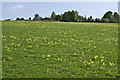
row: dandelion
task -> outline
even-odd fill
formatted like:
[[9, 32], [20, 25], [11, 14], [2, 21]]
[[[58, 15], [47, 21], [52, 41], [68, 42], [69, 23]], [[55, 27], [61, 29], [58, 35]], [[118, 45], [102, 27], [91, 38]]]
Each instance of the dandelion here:
[[14, 43], [11, 44], [14, 45]]
[[77, 53], [74, 53], [74, 56], [77, 56]]
[[5, 60], [2, 61], [5, 62]]
[[11, 37], [10, 38], [15, 39], [17, 38], [13, 36], [9, 36]]
[[84, 40], [81, 39], [80, 41], [82, 42]]
[[64, 44], [66, 43], [62, 42], [63, 45], [66, 45]]
[[46, 58], [46, 60], [49, 60], [49, 58]]
[[107, 53], [107, 51], [104, 51], [104, 53]]
[[13, 38], [16, 39], [16, 37]]
[[101, 59], [101, 62], [103, 62], [103, 59]]
[[45, 55], [41, 56], [44, 58], [45, 58]]
[[100, 57], [103, 59], [105, 57]]
[[111, 74], [111, 71], [107, 71], [107, 74]]
[[73, 36], [76, 37], [76, 35]]
[[57, 40], [60, 42], [62, 40]]
[[20, 47], [20, 44], [18, 44], [18, 47]]
[[91, 44], [88, 45], [91, 46]]
[[54, 43], [57, 44], [57, 42]]
[[5, 38], [5, 36], [1, 36], [4, 38]]
[[90, 62], [86, 63], [89, 64], [90, 64]]
[[32, 41], [32, 39], [30, 38], [28, 38], [28, 41]]
[[101, 64], [104, 66], [107, 64], [103, 63]]
[[10, 50], [11, 49], [7, 48], [7, 51], [10, 52]]
[[23, 50], [26, 51], [26, 48]]
[[93, 47], [96, 48], [96, 46]]
[[115, 46], [118, 46], [118, 43], [116, 43]]
[[6, 39], [3, 40], [6, 41]]
[[94, 56], [95, 60], [98, 56], [96, 56], [98, 55]]
[[81, 53], [84, 54], [84, 52]]
[[58, 58], [58, 61], [62, 61], [62, 58]]
[[47, 55], [48, 59], [51, 55]]
[[53, 41], [49, 41], [48, 44], [53, 44]]
[[13, 36], [10, 36], [10, 38], [13, 38]]
[[32, 40], [35, 42], [37, 39]]
[[114, 65], [114, 63], [109, 62], [110, 66]]
[[32, 46], [27, 46], [30, 48], [32, 48]]
[[70, 39], [73, 40], [75, 39]]
[[95, 63], [91, 60], [90, 58], [90, 62], [93, 63]]
[[8, 58], [11, 59], [13, 58], [9, 56]]

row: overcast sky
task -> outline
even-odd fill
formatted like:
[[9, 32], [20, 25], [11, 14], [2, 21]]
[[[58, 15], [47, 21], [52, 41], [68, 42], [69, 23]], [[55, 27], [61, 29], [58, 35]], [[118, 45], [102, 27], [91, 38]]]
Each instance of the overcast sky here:
[[[82, 16], [86, 15], [87, 17], [92, 16], [95, 18], [97, 18], [95, 17], [101, 18], [106, 11], [109, 11], [118, 12], [118, 0], [109, 0], [109, 3], [108, 1], [107, 3], [108, 0], [105, 1], [107, 2], [87, 2], [89, 0], [84, 0], [84, 2], [81, 1], [83, 0], [79, 0], [80, 1], [82, 2], [76, 2], [75, 1], [79, 1], [77, 0], [73, 1], [75, 2], [69, 2], [71, 1], [71, 0], [68, 2], [45, 2], [46, 1], [48, 0], [44, 0], [44, 2], [33, 2], [31, 1], [33, 0], [28, 0], [32, 2], [8, 2], [7, 0], [5, 0], [3, 1], [5, 2], [2, 2], [2, 19], [9, 19], [7, 18], [16, 19], [18, 17], [23, 17], [27, 19], [27, 18], [31, 17], [33, 18], [35, 13], [37, 13], [42, 17], [50, 17], [50, 16], [53, 10], [54, 12], [55, 10], [56, 14], [60, 14], [66, 11], [71, 10], [76, 10], [80, 13], [78, 14]], [[94, 1], [96, 0], [92, 0], [90, 1]], [[63, 0], [65, 1], [67, 1], [67, 0]], [[10, 0], [12, 1], [14, 0]], [[23, 0], [25, 1], [27, 0]], [[62, 0], [60, 0], [62, 1], [64, 1]], [[99, 0], [97, 0], [99, 1], [101, 1]], [[101, 0], [102, 1], [104, 0]]]
[[119, 2], [120, 0], [0, 0], [3, 2]]

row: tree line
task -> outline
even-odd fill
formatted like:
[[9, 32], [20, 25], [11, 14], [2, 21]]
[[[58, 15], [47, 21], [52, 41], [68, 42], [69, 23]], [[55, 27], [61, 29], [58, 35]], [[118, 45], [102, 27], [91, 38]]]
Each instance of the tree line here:
[[[118, 13], [116, 12], [112, 13], [114, 12], [108, 11], [106, 12], [101, 19], [99, 18], [92, 19], [94, 18], [91, 16], [87, 18], [85, 17], [87, 16], [80, 16], [78, 12], [78, 11], [73, 10], [71, 11], [64, 12], [64, 14], [57, 14], [54, 12], [53, 11], [50, 18], [48, 17], [43, 18], [40, 16], [38, 15], [40, 14], [35, 14], [33, 19], [32, 20], [30, 16], [29, 19], [26, 19], [28, 20], [32, 21], [30, 20], [37, 21], [56, 21], [71, 22], [104, 22], [108, 23], [106, 22], [116, 23], [120, 22], [120, 17]], [[16, 18], [17, 22], [19, 20], [25, 20], [24, 18]]]

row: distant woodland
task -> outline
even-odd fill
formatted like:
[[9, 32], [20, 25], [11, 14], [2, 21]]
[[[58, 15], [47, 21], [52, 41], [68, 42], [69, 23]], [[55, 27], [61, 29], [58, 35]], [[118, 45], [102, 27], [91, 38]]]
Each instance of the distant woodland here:
[[21, 20], [28, 21], [28, 20], [31, 21], [54, 21], [69, 22], [98, 22], [113, 23], [119, 23], [120, 21], [120, 17], [118, 13], [116, 12], [113, 13], [112, 11], [109, 11], [105, 13], [101, 19], [99, 18], [97, 18], [93, 19], [93, 16], [85, 17], [87, 16], [80, 16], [78, 11], [73, 10], [71, 11], [64, 12], [64, 14], [57, 14], [53, 11], [51, 15], [51, 17], [47, 17], [43, 18], [40, 16], [38, 15], [40, 14], [35, 14], [33, 20], [30, 16], [28, 19], [20, 18], [16, 18], [16, 21], [23, 21]]

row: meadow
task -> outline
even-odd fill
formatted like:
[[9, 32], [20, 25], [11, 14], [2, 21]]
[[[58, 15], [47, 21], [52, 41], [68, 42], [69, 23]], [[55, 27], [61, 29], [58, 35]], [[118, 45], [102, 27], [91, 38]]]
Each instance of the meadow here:
[[94, 78], [92, 77], [101, 78], [114, 78], [119, 75], [118, 74], [118, 24], [116, 23], [91, 23], [69, 22], [48, 22], [28, 21], [3, 21], [2, 24], [2, 74], [3, 78]]

